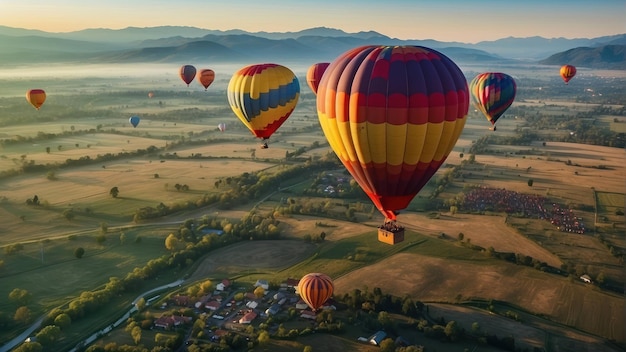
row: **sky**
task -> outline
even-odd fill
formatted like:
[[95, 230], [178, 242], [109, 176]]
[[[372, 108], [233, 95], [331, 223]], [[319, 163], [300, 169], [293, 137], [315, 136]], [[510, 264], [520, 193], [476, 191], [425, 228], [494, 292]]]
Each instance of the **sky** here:
[[54, 32], [67, 32], [90, 28], [152, 27], [165, 25], [188, 26], [214, 30], [242, 29], [251, 32], [292, 32], [315, 27], [326, 27], [340, 29], [350, 33], [372, 30], [393, 38], [406, 39], [430, 39], [471, 43], [508, 37], [587, 38], [626, 33], [626, 0], [377, 0], [223, 0], [217, 1], [199, 0], [0, 0], [0, 25]]

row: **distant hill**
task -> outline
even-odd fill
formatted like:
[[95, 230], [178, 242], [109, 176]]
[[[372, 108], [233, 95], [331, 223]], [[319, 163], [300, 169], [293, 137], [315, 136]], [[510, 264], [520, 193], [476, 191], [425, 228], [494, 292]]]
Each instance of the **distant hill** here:
[[606, 45], [595, 48], [587, 47], [581, 47], [572, 49], [552, 55], [538, 63], [549, 65], [561, 65], [567, 63], [579, 67], [598, 68], [611, 69], [626, 70], [626, 45]]
[[[64, 62], [89, 61], [100, 62], [129, 60], [134, 62], [141, 61], [164, 62], [186, 60], [209, 59], [213, 61], [281, 61], [288, 60], [331, 61], [338, 55], [354, 47], [365, 45], [421, 45], [438, 50], [461, 63], [499, 62], [508, 63], [521, 60], [534, 63], [549, 56], [580, 47], [597, 48], [607, 45], [626, 45], [626, 34], [587, 39], [544, 38], [540, 37], [518, 38], [506, 38], [473, 44], [457, 42], [442, 42], [430, 39], [419, 39], [403, 40], [389, 37], [374, 31], [350, 33], [337, 29], [323, 27], [311, 28], [296, 32], [273, 33], [265, 32], [252, 33], [237, 29], [223, 31], [181, 26], [133, 27], [114, 29], [97, 28], [65, 33], [56, 33], [0, 26], [0, 63], [13, 64], [24, 62]], [[618, 61], [606, 67], [622, 67]], [[619, 50], [613, 57], [619, 61]]]

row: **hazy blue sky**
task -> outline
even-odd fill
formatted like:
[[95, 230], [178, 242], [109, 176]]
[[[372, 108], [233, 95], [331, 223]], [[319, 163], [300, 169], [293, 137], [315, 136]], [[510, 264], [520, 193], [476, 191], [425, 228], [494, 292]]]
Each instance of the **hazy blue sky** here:
[[89, 28], [102, 28], [149, 27], [163, 25], [181, 25], [220, 30], [241, 29], [253, 32], [261, 31], [276, 32], [297, 31], [308, 28], [324, 26], [353, 32], [373, 30], [389, 36], [404, 39], [432, 39], [473, 43], [483, 40], [492, 40], [510, 36], [518, 37], [541, 36], [548, 38], [587, 38], [626, 33], [626, 0], [363, 0], [222, 0], [218, 1], [206, 0], [0, 0], [0, 25], [58, 32], [64, 32]]

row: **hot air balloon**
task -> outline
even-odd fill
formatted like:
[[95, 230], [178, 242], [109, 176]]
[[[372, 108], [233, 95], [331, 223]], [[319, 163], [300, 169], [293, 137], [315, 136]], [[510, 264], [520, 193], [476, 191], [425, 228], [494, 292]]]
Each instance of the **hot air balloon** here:
[[298, 283], [297, 290], [300, 296], [313, 311], [315, 311], [321, 307], [333, 294], [334, 286], [332, 281], [329, 276], [321, 273], [309, 273], [302, 277]]
[[269, 63], [246, 66], [237, 71], [232, 77], [227, 88], [228, 101], [233, 111], [246, 127], [257, 137], [263, 139], [262, 148], [267, 148], [267, 140], [284, 122], [291, 114], [295, 108], [300, 94], [300, 84], [294, 73], [289, 69], [281, 65]]
[[331, 64], [326, 62], [318, 63], [311, 65], [307, 71], [306, 77], [307, 83], [313, 92], [317, 93], [318, 86], [322, 76], [327, 68]]
[[224, 123], [219, 123], [218, 125], [218, 129], [222, 132], [224, 132], [226, 128], [226, 124]]
[[153, 98], [154, 94], [153, 92], [149, 92], [148, 95], [149, 98]]
[[215, 74], [213, 70], [209, 69], [202, 69], [197, 73], [197, 78], [200, 84], [207, 90], [208, 88], [214, 80], [215, 78]]
[[190, 65], [183, 65], [180, 69], [180, 70], [179, 74], [181, 78], [187, 85], [188, 87], [191, 82], [192, 82], [196, 75], [196, 69], [194, 66]]
[[46, 94], [44, 90], [40, 89], [31, 89], [26, 92], [26, 98], [28, 102], [32, 105], [38, 110], [39, 110], [41, 106], [42, 106], [46, 99]]
[[396, 231], [395, 220], [399, 210], [406, 208], [411, 201], [445, 161], [455, 144], [464, 127], [469, 106], [469, 94], [466, 79], [457, 65], [445, 55], [429, 48], [417, 46], [364, 46], [347, 51], [332, 62], [323, 76], [317, 91], [317, 112], [322, 129], [331, 147], [346, 168], [386, 219], [384, 226]]
[[500, 118], [513, 102], [516, 94], [516, 84], [513, 78], [507, 74], [496, 72], [486, 72], [478, 75], [470, 82], [469, 87], [473, 103], [477, 109], [483, 113], [487, 119], [492, 124], [492, 128], [495, 132], [496, 128], [495, 123]]
[[135, 128], [136, 128], [140, 121], [140, 118], [137, 116], [133, 116], [129, 118], [129, 120], [130, 124]]
[[576, 74], [576, 69], [574, 66], [570, 65], [563, 65], [560, 69], [560, 74], [566, 85]]

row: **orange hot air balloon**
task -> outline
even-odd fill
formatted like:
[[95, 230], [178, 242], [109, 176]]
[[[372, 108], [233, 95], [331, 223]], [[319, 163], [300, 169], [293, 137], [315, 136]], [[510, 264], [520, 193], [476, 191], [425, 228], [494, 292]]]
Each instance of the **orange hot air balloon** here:
[[566, 85], [576, 74], [576, 69], [574, 66], [570, 65], [563, 65], [560, 69], [560, 74]]
[[42, 89], [32, 89], [27, 91], [26, 96], [27, 101], [32, 105], [38, 110], [39, 110], [41, 106], [42, 106], [46, 99], [46, 94], [44, 90]]
[[469, 106], [469, 93], [466, 79], [459, 67], [449, 58], [437, 51], [421, 46], [363, 46], [346, 52], [333, 61], [324, 74], [317, 90], [317, 105], [318, 117], [323, 131], [332, 149], [359, 185], [389, 222], [394, 221], [399, 210], [405, 209], [422, 188], [438, 170], [452, 150], [464, 127]]
[[211, 85], [215, 78], [215, 73], [213, 70], [209, 69], [202, 69], [198, 72], [197, 77], [197, 79], [202, 86], [207, 90], [210, 85]]
[[311, 65], [307, 71], [306, 77], [307, 83], [313, 92], [317, 94], [318, 87], [322, 77], [325, 71], [330, 64], [331, 63], [324, 62], [322, 63], [318, 63]]
[[154, 93], [153, 92], [149, 92], [148, 95], [149, 98], [153, 98], [154, 97]]
[[181, 78], [187, 85], [188, 87], [191, 82], [192, 82], [196, 75], [196, 69], [194, 66], [190, 65], [183, 65], [180, 69], [179, 74]]
[[315, 311], [324, 305], [324, 303], [333, 295], [334, 286], [332, 281], [329, 276], [321, 273], [309, 273], [301, 278], [298, 284], [297, 289], [300, 296], [313, 311]]

